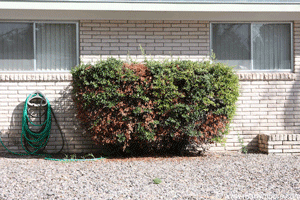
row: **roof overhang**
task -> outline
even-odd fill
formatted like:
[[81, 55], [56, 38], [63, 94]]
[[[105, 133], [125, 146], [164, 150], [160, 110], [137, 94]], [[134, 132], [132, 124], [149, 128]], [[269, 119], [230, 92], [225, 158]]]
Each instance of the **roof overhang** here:
[[207, 20], [241, 20], [245, 21], [262, 20], [300, 20], [300, 4], [247, 4], [243, 3], [237, 4], [203, 4], [199, 3], [195, 4], [171, 3], [113, 3], [93, 2], [89, 3], [77, 2], [40, 2], [0, 1], [0, 19], [41, 19], [45, 20], [49, 19], [54, 20], [62, 19], [67, 20], [92, 19], [139, 19], [143, 20], [148, 19], [154, 20], [159, 19], [163, 20], [176, 19], [186, 20], [190, 19]]

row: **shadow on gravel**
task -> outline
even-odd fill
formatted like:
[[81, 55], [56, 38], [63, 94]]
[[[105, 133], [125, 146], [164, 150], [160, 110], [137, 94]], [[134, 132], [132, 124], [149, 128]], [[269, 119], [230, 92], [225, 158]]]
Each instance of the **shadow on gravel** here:
[[[103, 158], [107, 161], [125, 161], [123, 162], [132, 161], [143, 161], [164, 160], [169, 159], [178, 161], [183, 160], [199, 159], [200, 158], [204, 159], [209, 158], [216, 158], [229, 157], [227, 156], [234, 157], [241, 157], [239, 156], [247, 157], [248, 155], [259, 154], [263, 154], [257, 150], [249, 150], [247, 154], [239, 152], [231, 152], [225, 151], [217, 152], [209, 151], [204, 154], [187, 154], [181, 155], [169, 153], [168, 152], [162, 153], [151, 153], [138, 155], [126, 154], [103, 155], [103, 153], [75, 153], [71, 154], [71, 153], [67, 154], [63, 153], [51, 155], [51, 158], [58, 159], [84, 159]], [[0, 153], [0, 158], [17, 159], [40, 159], [44, 160], [45, 158], [50, 156], [44, 155], [39, 155], [41, 156], [33, 155], [28, 155], [24, 156], [16, 155], [8, 153]]]
[[179, 155], [180, 154], [173, 154], [169, 152], [152, 153], [136, 154], [128, 153], [124, 152], [118, 153], [114, 152], [111, 154], [103, 154], [103, 151], [102, 151], [98, 153], [97, 152], [93, 153], [66, 153], [52, 154], [51, 156], [44, 154], [46, 155], [26, 155], [24, 156], [20, 155], [16, 155], [9, 153], [0, 153], [0, 158], [19, 159], [44, 159], [45, 157], [49, 157], [57, 159], [76, 159], [97, 158], [104, 158], [111, 161], [116, 160], [124, 161], [131, 160], [140, 160], [161, 159], [171, 158], [182, 159], [189, 159], [201, 157], [203, 158], [208, 157], [212, 155], [211, 153], [203, 154], [187, 154], [187, 153]]
[[12, 153], [0, 153], [0, 159], [2, 158], [17, 159], [44, 159], [45, 157], [45, 156], [29, 155], [23, 155], [25, 156], [10, 154]]

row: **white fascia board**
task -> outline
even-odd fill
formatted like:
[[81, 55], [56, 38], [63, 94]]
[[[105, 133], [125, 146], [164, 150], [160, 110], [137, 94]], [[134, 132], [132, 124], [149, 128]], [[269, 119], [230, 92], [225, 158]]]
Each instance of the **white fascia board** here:
[[260, 13], [242, 12], [145, 12], [111, 11], [58, 11], [28, 10], [4, 10], [0, 12], [0, 21], [15, 20], [13, 21], [26, 20], [30, 21], [33, 20], [60, 20], [58, 21], [64, 20], [68, 21], [81, 20], [128, 20], [190, 20], [213, 21], [244, 21], [242, 22], [249, 21], [296, 21], [294, 20], [300, 21], [300, 16], [299, 12], [269, 12], [265, 13], [261, 12]]
[[13, 2], [0, 2], [0, 10], [28, 10], [71, 11], [132, 11], [175, 12], [247, 12], [300, 12], [300, 4], [190, 4], [150, 3], [88, 3], [54, 2]]

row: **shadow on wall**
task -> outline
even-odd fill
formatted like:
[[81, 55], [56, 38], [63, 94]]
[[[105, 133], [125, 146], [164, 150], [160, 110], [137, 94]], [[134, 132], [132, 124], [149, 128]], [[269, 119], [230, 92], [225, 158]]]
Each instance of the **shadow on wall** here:
[[[22, 127], [22, 123], [23, 111], [25, 102], [22, 102], [17, 105], [12, 112], [10, 124], [7, 131], [4, 136], [3, 141], [4, 145], [10, 150], [17, 153], [26, 153], [24, 149], [22, 148], [21, 139]], [[58, 128], [53, 118], [52, 119], [52, 126], [49, 141], [43, 153], [54, 153], [59, 151], [62, 145], [62, 140], [60, 136], [61, 135], [56, 134]], [[30, 126], [31, 130], [37, 130], [34, 126]], [[36, 120], [32, 120], [34, 124]], [[39, 122], [35, 123], [39, 125]], [[57, 137], [59, 136], [60, 138]]]
[[[47, 96], [47, 91], [43, 92], [50, 102], [52, 109], [55, 114], [58, 124], [56, 123], [54, 118], [52, 114], [52, 124], [50, 136], [48, 143], [44, 150], [44, 153], [57, 153], [61, 148], [64, 143], [64, 147], [61, 153], [87, 153], [94, 152], [100, 147], [96, 147], [89, 136], [83, 132], [78, 121], [75, 116], [76, 111], [75, 110], [73, 103], [71, 91], [71, 86], [69, 85], [56, 94], [48, 94]], [[11, 114], [10, 124], [7, 130], [3, 132], [2, 139], [4, 144], [10, 151], [21, 153], [25, 153], [22, 147], [21, 141], [22, 125], [22, 118], [24, 106], [24, 102], [21, 102], [16, 106]], [[59, 131], [58, 125], [61, 127], [62, 133]], [[1, 150], [5, 148], [0, 147]]]
[[[298, 78], [294, 81], [286, 81], [286, 85], [288, 84], [291, 86], [287, 89], [286, 90], [287, 96], [285, 96], [284, 107], [284, 114], [283, 123], [285, 127], [285, 132], [282, 133], [287, 134], [299, 134], [300, 130], [300, 118], [299, 120], [300, 114], [299, 116], [300, 110], [300, 102], [299, 98], [300, 94], [300, 80], [296, 80], [300, 77], [296, 76], [294, 76]], [[293, 150], [291, 150], [291, 153], [293, 153]]]
[[20, 103], [14, 108], [10, 120], [10, 124], [7, 131], [5, 131], [1, 137], [4, 144], [10, 150], [16, 152], [20, 152], [25, 153], [25, 151], [19, 151], [23, 148], [21, 146], [21, 142], [22, 122], [22, 117], [24, 106], [24, 102]]
[[[250, 115], [252, 116], [250, 123], [251, 124], [250, 131], [250, 137], [252, 138], [246, 146], [249, 150], [253, 149], [258, 149], [258, 134], [265, 134], [269, 135], [276, 134], [295, 134], [299, 133], [300, 129], [299, 116], [300, 107], [299, 106], [300, 102], [298, 98], [300, 94], [300, 82], [297, 80], [286, 80], [272, 80], [261, 82], [257, 82], [255, 86], [252, 87], [252, 91], [257, 89], [260, 90], [259, 95], [251, 97], [252, 101], [258, 100], [257, 104], [253, 102], [251, 106], [251, 111]], [[248, 134], [244, 134], [242, 138], [248, 138]], [[257, 135], [254, 137], [252, 136]]]
[[[71, 83], [62, 89], [59, 93], [59, 97], [54, 100], [52, 104], [52, 108], [57, 118], [58, 123], [62, 129], [64, 133], [66, 142], [65, 152], [72, 153], [89, 153], [99, 151], [99, 147], [95, 146], [91, 138], [88, 133], [87, 133], [82, 129], [78, 120], [76, 117], [76, 109], [73, 102], [72, 97], [72, 88]], [[61, 138], [57, 135], [60, 134], [58, 129], [56, 127], [55, 131], [57, 139]]]

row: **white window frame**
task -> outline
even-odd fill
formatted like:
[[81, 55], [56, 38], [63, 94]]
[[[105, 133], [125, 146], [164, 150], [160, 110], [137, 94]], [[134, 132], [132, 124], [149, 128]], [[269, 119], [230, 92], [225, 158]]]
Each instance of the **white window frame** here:
[[[254, 21], [248, 22], [247, 21], [239, 22], [232, 21], [228, 22], [223, 22], [217, 21], [219, 22], [210, 22], [210, 49], [210, 56], [211, 56], [213, 51], [212, 46], [213, 39], [212, 34], [212, 25], [215, 24], [233, 23], [238, 24], [238, 23], [245, 24], [250, 24], [250, 30], [251, 56], [251, 69], [247, 70], [236, 70], [239, 72], [294, 72], [294, 53], [293, 34], [293, 23], [291, 22], [266, 22], [268, 21], [258, 22]], [[289, 69], [285, 69], [267, 70], [263, 69], [261, 70], [253, 69], [253, 45], [252, 30], [253, 24], [290, 24], [291, 40], [291, 68]]]
[[70, 70], [37, 70], [36, 61], [36, 24], [42, 23], [45, 24], [45, 23], [50, 24], [75, 24], [76, 26], [76, 65], [79, 65], [79, 22], [75, 21], [42, 21], [36, 20], [34, 21], [0, 21], [0, 23], [29, 23], [33, 24], [33, 50], [34, 58], [33, 60], [34, 70], [30, 71], [31, 70], [18, 71], [12, 70], [0, 71], [0, 73], [55, 73], [66, 72], [70, 72]]

